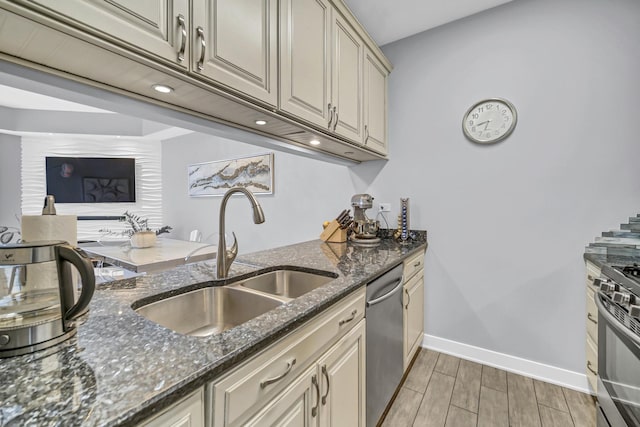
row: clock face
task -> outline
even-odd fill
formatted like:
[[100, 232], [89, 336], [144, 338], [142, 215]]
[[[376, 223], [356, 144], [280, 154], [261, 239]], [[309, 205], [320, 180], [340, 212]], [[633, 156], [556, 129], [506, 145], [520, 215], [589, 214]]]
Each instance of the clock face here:
[[467, 138], [474, 142], [487, 144], [497, 142], [507, 137], [513, 130], [516, 124], [517, 118], [515, 107], [508, 101], [501, 99], [488, 99], [479, 102], [470, 108], [465, 115], [463, 119], [463, 131]]

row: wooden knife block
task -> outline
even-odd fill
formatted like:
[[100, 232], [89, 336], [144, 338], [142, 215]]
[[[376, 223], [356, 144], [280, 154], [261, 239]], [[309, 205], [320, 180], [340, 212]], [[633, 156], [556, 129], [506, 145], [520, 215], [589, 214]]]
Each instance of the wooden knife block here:
[[326, 242], [342, 243], [347, 241], [347, 229], [341, 229], [339, 224], [335, 219], [329, 223], [320, 236], [320, 239]]

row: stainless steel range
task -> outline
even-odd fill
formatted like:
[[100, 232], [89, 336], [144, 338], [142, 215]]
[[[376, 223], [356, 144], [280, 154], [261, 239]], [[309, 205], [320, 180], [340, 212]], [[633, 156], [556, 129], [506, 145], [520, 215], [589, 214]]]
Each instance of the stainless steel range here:
[[640, 267], [636, 264], [632, 265], [604, 266], [602, 270], [602, 276], [593, 283], [600, 289], [595, 295], [595, 302], [598, 309], [598, 385], [597, 390], [599, 410], [597, 427], [640, 426]]

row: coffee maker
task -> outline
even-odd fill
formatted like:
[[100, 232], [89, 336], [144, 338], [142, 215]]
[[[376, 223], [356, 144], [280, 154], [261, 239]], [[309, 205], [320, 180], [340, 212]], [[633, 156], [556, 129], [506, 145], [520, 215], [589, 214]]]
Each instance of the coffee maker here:
[[368, 194], [357, 194], [352, 197], [351, 202], [354, 213], [354, 221], [351, 227], [353, 231], [351, 238], [352, 242], [361, 245], [376, 245], [380, 243], [380, 239], [377, 235], [379, 229], [379, 225], [378, 221], [368, 218], [365, 211], [373, 207], [373, 202], [374, 198]]
[[[0, 358], [30, 353], [55, 345], [73, 336], [76, 331], [74, 320], [84, 313], [94, 293], [95, 279], [92, 263], [86, 255], [61, 241], [41, 241], [0, 246]], [[76, 301], [72, 276], [72, 265], [78, 271], [82, 285], [82, 290]]]

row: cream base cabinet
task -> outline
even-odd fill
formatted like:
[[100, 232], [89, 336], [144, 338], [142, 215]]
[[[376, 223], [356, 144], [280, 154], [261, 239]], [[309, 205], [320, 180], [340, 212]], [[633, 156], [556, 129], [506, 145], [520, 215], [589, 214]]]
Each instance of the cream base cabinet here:
[[302, 374], [276, 398], [268, 404], [254, 417], [244, 425], [248, 427], [278, 426], [287, 427], [308, 427], [317, 426], [317, 413], [312, 415], [313, 410], [317, 411], [318, 393], [318, 383], [317, 370], [314, 365]]
[[365, 321], [364, 319], [356, 326], [319, 360], [318, 365], [320, 373], [320, 392], [321, 390], [319, 425], [329, 427], [347, 426], [360, 427], [366, 426], [365, 417], [366, 404], [365, 397], [366, 384], [365, 355]]
[[422, 343], [424, 331], [424, 252], [422, 252], [404, 262], [403, 309], [403, 331], [404, 335], [403, 339], [404, 343], [403, 351], [405, 372]]
[[313, 365], [297, 378], [279, 395], [271, 401], [245, 424], [252, 427], [275, 426], [306, 426], [329, 427], [348, 426], [352, 427], [365, 426], [365, 344], [365, 320], [363, 319], [344, 337], [330, 349]]
[[183, 400], [164, 411], [150, 420], [143, 422], [141, 427], [204, 427], [205, 423], [203, 398], [204, 394], [203, 389], [200, 389]]
[[405, 368], [406, 368], [419, 348], [423, 338], [424, 328], [424, 277], [423, 273], [419, 273], [412, 278], [409, 282], [404, 285], [404, 341]]
[[[364, 333], [365, 287], [347, 297], [223, 377], [207, 385], [207, 407], [211, 409], [208, 424], [214, 427], [228, 427], [246, 425], [318, 425], [324, 417], [330, 423], [332, 419], [355, 420], [356, 424], [347, 424], [337, 421], [332, 425], [363, 425], [364, 413]], [[350, 394], [348, 401], [357, 403], [356, 408], [342, 408], [345, 390]]]
[[182, 67], [188, 67], [187, 55], [188, 51], [189, 4], [188, 0], [167, 0], [149, 1], [127, 0], [94, 1], [78, 0], [33, 0], [19, 2], [68, 24], [99, 35], [133, 49], [138, 49]]
[[192, 71], [235, 90], [273, 106], [277, 105], [277, 29], [278, 23], [277, 0], [193, 0], [192, 44]]
[[589, 386], [593, 395], [597, 394], [598, 353], [598, 313], [594, 298], [598, 291], [597, 287], [594, 284], [595, 279], [599, 278], [601, 270], [594, 264], [587, 261], [586, 266], [587, 273], [586, 284], [586, 327], [587, 331], [585, 348], [586, 352], [586, 359], [585, 370]]
[[319, 126], [328, 129], [331, 115], [333, 111], [330, 104], [331, 88], [330, 48], [331, 38], [331, 7], [326, 0], [280, 0], [280, 110]]
[[364, 145], [372, 150], [385, 155], [388, 153], [387, 137], [387, 81], [389, 73], [386, 69], [370, 50], [366, 49], [364, 60], [364, 91], [363, 95], [364, 113]]

